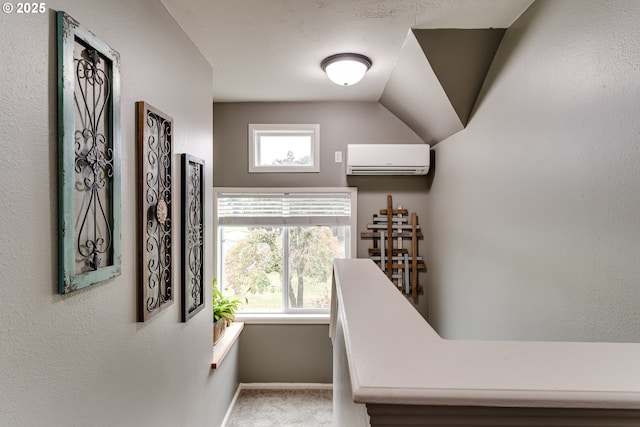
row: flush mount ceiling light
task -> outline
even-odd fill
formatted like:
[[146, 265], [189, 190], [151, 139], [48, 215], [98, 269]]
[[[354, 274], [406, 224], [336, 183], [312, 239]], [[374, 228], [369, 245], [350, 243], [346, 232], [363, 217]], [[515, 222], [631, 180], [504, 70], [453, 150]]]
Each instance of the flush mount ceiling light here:
[[343, 86], [353, 85], [361, 80], [366, 72], [372, 66], [372, 61], [367, 57], [363, 55], [354, 53], [340, 53], [325, 58], [321, 63], [321, 67], [326, 73], [330, 80], [336, 84]]

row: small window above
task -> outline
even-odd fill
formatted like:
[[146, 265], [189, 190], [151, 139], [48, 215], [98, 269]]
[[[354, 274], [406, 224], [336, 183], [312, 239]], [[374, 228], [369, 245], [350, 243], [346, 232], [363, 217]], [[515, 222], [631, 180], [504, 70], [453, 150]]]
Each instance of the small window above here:
[[274, 172], [319, 172], [319, 124], [249, 124], [248, 140], [249, 150], [249, 173]]

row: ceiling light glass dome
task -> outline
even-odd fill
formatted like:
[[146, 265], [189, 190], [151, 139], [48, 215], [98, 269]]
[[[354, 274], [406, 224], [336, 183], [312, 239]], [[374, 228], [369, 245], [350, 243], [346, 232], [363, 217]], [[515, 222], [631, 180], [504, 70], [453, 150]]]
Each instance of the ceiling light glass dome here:
[[320, 67], [325, 71], [330, 80], [336, 84], [343, 86], [348, 86], [359, 82], [364, 76], [367, 70], [371, 67], [372, 63], [370, 59], [364, 55], [352, 53], [340, 53], [328, 57], [323, 60]]

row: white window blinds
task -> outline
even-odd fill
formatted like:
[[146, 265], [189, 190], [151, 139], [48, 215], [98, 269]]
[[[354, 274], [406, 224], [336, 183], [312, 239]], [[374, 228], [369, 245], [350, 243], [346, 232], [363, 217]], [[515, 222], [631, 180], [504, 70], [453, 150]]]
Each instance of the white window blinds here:
[[241, 226], [260, 225], [350, 225], [350, 220], [352, 208], [352, 192], [312, 193], [302, 193], [287, 192], [283, 193], [217, 193], [217, 213], [219, 225], [237, 225]]

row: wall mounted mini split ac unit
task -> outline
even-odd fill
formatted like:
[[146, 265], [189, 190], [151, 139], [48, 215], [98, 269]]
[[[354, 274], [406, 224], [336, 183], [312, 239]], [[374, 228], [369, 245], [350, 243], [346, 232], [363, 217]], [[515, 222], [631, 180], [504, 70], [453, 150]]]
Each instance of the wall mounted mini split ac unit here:
[[430, 160], [429, 145], [425, 144], [348, 144], [347, 149], [347, 175], [425, 175], [429, 172]]

